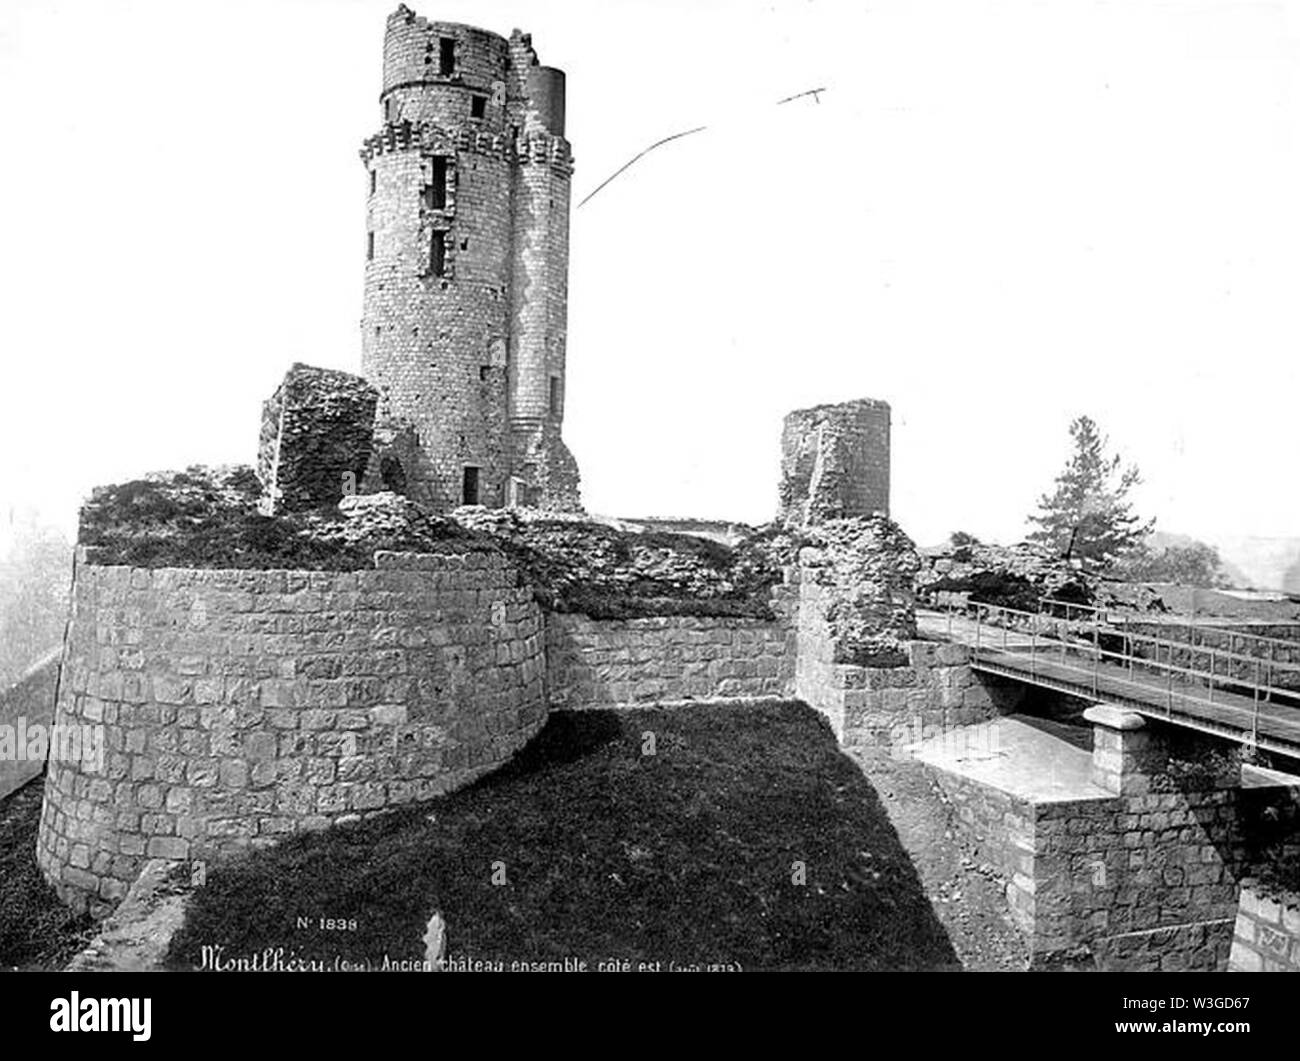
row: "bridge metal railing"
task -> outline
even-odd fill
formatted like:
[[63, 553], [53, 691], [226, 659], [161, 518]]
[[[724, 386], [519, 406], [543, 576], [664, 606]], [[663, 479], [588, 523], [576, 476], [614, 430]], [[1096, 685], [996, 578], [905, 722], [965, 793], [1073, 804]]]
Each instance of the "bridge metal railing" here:
[[[1282, 660], [1251, 640], [1265, 643], [1278, 640], [1235, 632], [1231, 649], [1134, 631], [1105, 608], [1043, 598], [1038, 612], [968, 601], [938, 602], [938, 609], [946, 614], [949, 639], [965, 641], [979, 667], [1079, 695], [1121, 701], [1138, 712], [1292, 756], [1300, 755], [1300, 664]], [[1261, 719], [1269, 732], [1261, 733]]]

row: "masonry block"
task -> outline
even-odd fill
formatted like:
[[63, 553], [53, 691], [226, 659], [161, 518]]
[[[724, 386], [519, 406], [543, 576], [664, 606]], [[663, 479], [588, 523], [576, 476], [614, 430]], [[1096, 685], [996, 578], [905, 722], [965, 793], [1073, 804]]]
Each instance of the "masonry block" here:
[[369, 460], [379, 392], [362, 378], [342, 372], [294, 364], [273, 396], [264, 405], [257, 468], [267, 512], [293, 511], [337, 504], [345, 495], [357, 493]]

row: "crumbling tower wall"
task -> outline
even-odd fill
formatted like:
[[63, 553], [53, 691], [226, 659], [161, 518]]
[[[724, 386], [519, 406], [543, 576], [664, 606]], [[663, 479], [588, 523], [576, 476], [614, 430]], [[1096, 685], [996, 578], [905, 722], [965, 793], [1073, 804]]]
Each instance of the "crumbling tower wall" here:
[[573, 160], [564, 134], [563, 73], [539, 65], [528, 37], [517, 32], [510, 39], [466, 25], [429, 21], [401, 6], [387, 21], [381, 96], [382, 130], [365, 142], [360, 155], [368, 171], [367, 253], [362, 331], [362, 372], [382, 391], [381, 423], [414, 433], [424, 459], [402, 472], [413, 488], [441, 509], [471, 503], [577, 509], [577, 469], [559, 437], [563, 400], [567, 295], [569, 187]]
[[781, 444], [780, 519], [800, 524], [816, 524], [828, 520], [889, 513], [890, 465], [890, 406], [885, 402], [867, 398], [841, 404], [820, 406], [791, 412], [784, 420]]
[[365, 381], [348, 373], [294, 363], [273, 396], [264, 403], [256, 473], [263, 486], [262, 506], [266, 514], [338, 504], [342, 497], [355, 492], [370, 459], [377, 394]]
[[510, 41], [512, 79], [506, 108], [511, 127], [519, 130], [519, 163], [513, 171], [513, 270], [511, 294], [510, 414], [515, 471], [525, 486], [525, 503], [565, 510], [579, 509], [577, 467], [559, 435], [563, 419], [567, 325], [567, 281], [571, 167], [551, 165], [549, 159], [568, 146], [565, 140], [565, 79], [562, 71], [539, 65], [529, 37], [516, 31]]

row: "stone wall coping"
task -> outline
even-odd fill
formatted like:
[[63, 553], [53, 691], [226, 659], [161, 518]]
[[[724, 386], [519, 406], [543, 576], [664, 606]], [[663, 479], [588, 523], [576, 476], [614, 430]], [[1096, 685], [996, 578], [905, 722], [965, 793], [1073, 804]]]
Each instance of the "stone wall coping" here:
[[1144, 728], [1147, 722], [1140, 714], [1109, 704], [1098, 704], [1086, 709], [1083, 714], [1085, 720], [1099, 726], [1120, 731], [1129, 731]]
[[[149, 577], [197, 576], [197, 581], [209, 581], [251, 575], [273, 576], [290, 575], [335, 577], [362, 574], [371, 574], [379, 570], [442, 570], [453, 567], [477, 566], [488, 567], [503, 566], [507, 563], [504, 554], [483, 550], [432, 552], [401, 552], [378, 549], [373, 555], [374, 568], [342, 569], [231, 567], [148, 567], [125, 564], [100, 564], [84, 560], [84, 546], [78, 546], [79, 560], [77, 566], [93, 572], [114, 573], [142, 572]], [[479, 562], [472, 557], [484, 557]]]

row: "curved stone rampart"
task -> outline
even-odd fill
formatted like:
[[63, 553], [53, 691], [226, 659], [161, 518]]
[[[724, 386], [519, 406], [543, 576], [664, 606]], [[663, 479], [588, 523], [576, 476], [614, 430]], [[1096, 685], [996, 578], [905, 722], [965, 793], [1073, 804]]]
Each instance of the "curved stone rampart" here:
[[38, 863], [67, 903], [100, 914], [122, 897], [148, 857], [198, 861], [456, 789], [501, 764], [543, 725], [546, 715], [543, 624], [539, 607], [502, 555], [478, 552], [465, 555], [376, 554], [376, 570], [348, 572], [156, 569], [78, 564], [56, 716], [61, 725], [102, 727], [102, 756], [50, 761], [39, 838]]

